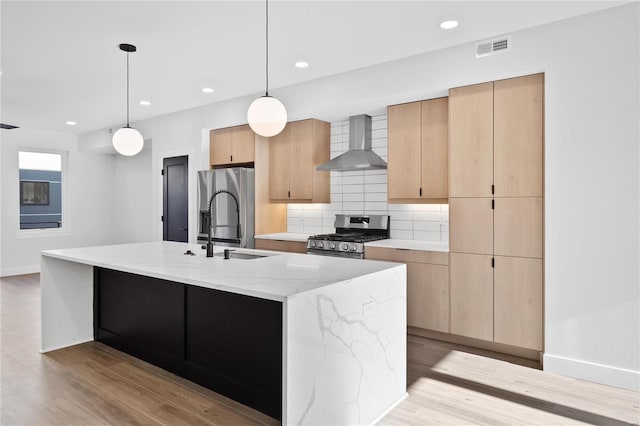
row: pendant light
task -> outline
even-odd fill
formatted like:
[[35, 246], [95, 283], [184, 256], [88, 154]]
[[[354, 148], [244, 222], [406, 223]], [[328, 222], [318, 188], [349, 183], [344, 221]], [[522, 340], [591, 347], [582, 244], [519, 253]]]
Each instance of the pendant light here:
[[142, 150], [144, 142], [143, 138], [139, 131], [130, 127], [129, 122], [129, 53], [137, 51], [136, 46], [129, 44], [120, 44], [119, 49], [127, 53], [127, 123], [125, 127], [121, 128], [115, 132], [112, 138], [112, 143], [116, 151], [122, 155], [127, 156], [132, 156], [137, 154]]
[[266, 88], [265, 95], [254, 100], [249, 107], [247, 114], [248, 123], [253, 131], [259, 135], [266, 137], [271, 137], [280, 133], [284, 128], [287, 122], [287, 112], [283, 104], [277, 99], [269, 95], [268, 91], [269, 87], [268, 50], [269, 46], [268, 37], [269, 33], [268, 26], [268, 0], [266, 0]]

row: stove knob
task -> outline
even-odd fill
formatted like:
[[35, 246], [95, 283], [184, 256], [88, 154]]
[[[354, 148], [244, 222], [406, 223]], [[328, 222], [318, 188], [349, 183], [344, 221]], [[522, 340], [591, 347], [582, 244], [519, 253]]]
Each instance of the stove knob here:
[[317, 245], [318, 248], [323, 248], [323, 244], [322, 242], [318, 242]]
[[341, 245], [341, 249], [345, 251], [347, 251], [349, 248], [348, 244], [344, 243]]
[[355, 244], [353, 244], [352, 246], [351, 244], [350, 250], [352, 251], [356, 251], [357, 248]]
[[333, 243], [331, 243], [330, 246], [331, 249], [335, 249], [336, 247], [337, 246]]
[[310, 243], [310, 247], [316, 247], [316, 243], [315, 241], [311, 241]]

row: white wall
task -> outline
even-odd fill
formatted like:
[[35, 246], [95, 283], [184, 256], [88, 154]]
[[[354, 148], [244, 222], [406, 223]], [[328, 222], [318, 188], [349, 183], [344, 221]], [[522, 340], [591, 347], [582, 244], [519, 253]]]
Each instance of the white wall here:
[[[112, 213], [114, 199], [112, 182], [114, 170], [114, 156], [78, 151], [76, 135], [25, 129], [16, 129], [9, 131], [3, 130], [0, 146], [1, 152], [1, 187], [2, 209], [0, 218], [1, 240], [0, 276], [4, 276], [36, 272], [40, 271], [40, 251], [46, 249], [109, 244], [113, 242], [112, 233], [114, 223]], [[23, 148], [67, 151], [67, 168], [62, 172], [68, 176], [62, 177], [67, 185], [62, 188], [66, 198], [67, 208], [63, 212], [63, 228], [55, 236], [41, 237], [30, 237], [19, 231], [19, 200], [18, 151]]]
[[[313, 117], [328, 121], [344, 120], [350, 115], [365, 113], [373, 115], [384, 113], [386, 105], [447, 95], [447, 88], [545, 71], [545, 178], [546, 190], [545, 231], [545, 370], [634, 389], [640, 388], [639, 224], [639, 82], [639, 4], [635, 3], [511, 34], [512, 49], [506, 53], [476, 60], [473, 43], [403, 59], [272, 91], [287, 106], [291, 120]], [[207, 167], [206, 129], [246, 123], [246, 109], [253, 98], [247, 97], [137, 123], [145, 136], [153, 139], [152, 176], [159, 176], [160, 159], [168, 153], [193, 153], [190, 170]], [[159, 226], [160, 180], [153, 182], [153, 203], [147, 210], [148, 220]], [[195, 232], [195, 208], [190, 227]], [[195, 172], [190, 172], [192, 184], [195, 180]]]
[[155, 240], [154, 236], [155, 222], [150, 220], [147, 208], [152, 205], [153, 195], [153, 181], [151, 173], [152, 165], [152, 151], [150, 147], [150, 141], [145, 141], [145, 148], [138, 154], [131, 157], [118, 155], [114, 157], [115, 169], [113, 178], [114, 194], [114, 203], [112, 207], [114, 216], [114, 227], [113, 232], [115, 244], [149, 241]]

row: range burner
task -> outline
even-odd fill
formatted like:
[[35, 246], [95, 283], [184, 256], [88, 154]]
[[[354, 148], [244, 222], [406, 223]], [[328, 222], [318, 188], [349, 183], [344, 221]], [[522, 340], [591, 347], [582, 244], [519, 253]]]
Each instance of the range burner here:
[[335, 225], [336, 229], [336, 233], [332, 234], [323, 234], [310, 237], [307, 242], [307, 253], [312, 254], [327, 255], [354, 258], [364, 258], [364, 243], [389, 238], [389, 216], [383, 215], [364, 216], [336, 215]]

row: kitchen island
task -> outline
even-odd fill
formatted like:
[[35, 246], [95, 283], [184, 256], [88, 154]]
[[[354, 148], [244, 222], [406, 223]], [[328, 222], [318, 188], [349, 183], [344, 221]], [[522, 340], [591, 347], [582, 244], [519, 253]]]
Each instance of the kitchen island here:
[[146, 243], [44, 251], [42, 255], [42, 337], [41, 351], [45, 352], [93, 340], [101, 341], [231, 397], [281, 420], [285, 424], [372, 424], [406, 395], [406, 266], [399, 264], [255, 250], [236, 250], [228, 261], [221, 257], [222, 248], [216, 248], [216, 258], [206, 258], [199, 246], [172, 242]]

